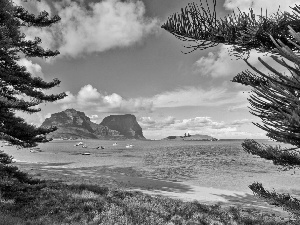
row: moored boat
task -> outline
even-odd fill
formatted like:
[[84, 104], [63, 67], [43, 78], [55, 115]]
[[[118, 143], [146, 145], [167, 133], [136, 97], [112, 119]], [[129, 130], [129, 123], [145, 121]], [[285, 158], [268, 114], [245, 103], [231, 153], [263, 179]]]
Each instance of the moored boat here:
[[83, 155], [90, 155], [92, 153], [86, 152], [84, 153], [81, 154]]
[[79, 142], [74, 145], [75, 146], [83, 145], [83, 142]]

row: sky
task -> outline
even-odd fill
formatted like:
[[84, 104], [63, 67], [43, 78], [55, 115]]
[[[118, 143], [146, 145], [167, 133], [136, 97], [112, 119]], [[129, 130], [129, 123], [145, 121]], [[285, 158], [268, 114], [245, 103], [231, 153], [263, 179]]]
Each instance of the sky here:
[[[43, 110], [33, 115], [21, 114], [28, 122], [38, 126], [52, 114], [70, 108], [84, 112], [93, 122], [100, 123], [104, 117], [110, 115], [133, 114], [143, 129], [144, 137], [151, 139], [159, 139], [172, 135], [184, 135], [184, 133], [210, 135], [216, 138], [225, 139], [266, 138], [265, 132], [256, 127], [253, 123], [261, 122], [259, 118], [249, 113], [249, 88], [231, 81], [235, 75], [247, 69], [245, 62], [228, 55], [228, 46], [221, 45], [201, 51], [199, 50], [185, 55], [185, 43], [178, 40], [172, 35], [160, 28], [171, 14], [178, 12], [192, 1], [184, 0], [59, 0], [54, 1], [42, 0], [40, 2], [32, 1], [13, 0], [15, 4], [21, 5], [33, 14], [45, 10], [51, 14], [61, 16], [61, 21], [49, 28], [24, 28], [23, 31], [28, 39], [38, 36], [42, 39], [41, 47], [60, 50], [60, 56], [46, 60], [37, 58], [22, 58], [18, 64], [25, 66], [32, 75], [41, 77], [47, 81], [57, 78], [61, 81], [60, 86], [52, 89], [48, 93], [55, 93], [66, 92], [68, 96], [62, 100], [52, 103], [44, 103], [38, 106]], [[238, 9], [247, 12], [251, 6], [257, 14], [267, 8], [269, 14], [279, 9], [285, 11], [298, 0], [217, 0], [217, 16], [223, 17]], [[266, 69], [256, 60], [260, 56], [272, 65], [271, 59], [252, 50], [249, 60], [251, 64], [264, 71]]]

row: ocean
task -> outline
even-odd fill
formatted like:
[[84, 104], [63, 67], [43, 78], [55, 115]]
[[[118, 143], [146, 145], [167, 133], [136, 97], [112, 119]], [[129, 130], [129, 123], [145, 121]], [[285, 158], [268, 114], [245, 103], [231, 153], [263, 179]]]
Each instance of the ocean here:
[[[248, 185], [254, 182], [258, 182], [263, 183], [264, 187], [278, 191], [294, 193], [296, 194], [300, 193], [300, 170], [291, 170], [285, 171], [281, 170], [271, 162], [249, 154], [245, 153], [241, 146], [242, 140], [222, 140], [214, 142], [208, 141], [150, 141], [128, 140], [124, 141], [102, 140], [81, 140], [88, 148], [82, 148], [82, 146], [74, 146], [80, 140], [55, 140], [49, 143], [40, 144], [34, 153], [30, 152], [30, 149], [17, 149], [12, 146], [6, 146], [2, 145], [0, 149], [13, 156], [18, 163], [43, 163], [46, 168], [59, 168], [70, 169], [93, 167], [130, 168], [140, 172], [146, 177], [170, 181], [181, 182], [190, 185], [251, 193]], [[259, 139], [259, 143], [277, 145], [277, 143]], [[131, 148], [125, 148], [130, 144], [134, 146]], [[96, 149], [101, 146], [105, 149]], [[86, 155], [81, 155], [84, 153], [90, 153]], [[113, 144], [117, 142], [117, 146]]]

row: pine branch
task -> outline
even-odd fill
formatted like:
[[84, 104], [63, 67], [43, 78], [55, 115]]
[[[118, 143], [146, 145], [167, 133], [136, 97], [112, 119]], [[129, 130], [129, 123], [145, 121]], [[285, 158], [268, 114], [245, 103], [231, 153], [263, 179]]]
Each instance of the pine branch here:
[[278, 165], [286, 167], [291, 166], [295, 167], [296, 166], [300, 166], [300, 156], [299, 152], [296, 152], [295, 149], [290, 150], [288, 149], [281, 149], [279, 145], [279, 147], [275, 147], [264, 145], [262, 145], [253, 140], [246, 139], [242, 144], [243, 149], [248, 153], [259, 156], [260, 157], [269, 160], [273, 161], [274, 165]]
[[228, 45], [232, 45], [232, 53], [239, 57], [249, 54], [250, 50], [255, 49], [261, 52], [272, 52], [277, 46], [270, 40], [269, 35], [279, 40], [293, 50], [298, 50], [298, 48], [288, 41], [292, 38], [291, 37], [288, 26], [292, 27], [296, 32], [300, 31], [299, 17], [300, 13], [298, 6], [294, 6], [292, 14], [285, 12], [284, 13], [278, 12], [269, 16], [255, 15], [251, 8], [248, 13], [240, 12], [236, 14], [229, 15], [221, 19], [222, 18], [216, 19], [216, 0], [213, 0], [213, 9], [202, 6], [202, 1], [200, 0], [200, 7], [193, 3], [191, 3], [183, 9], [181, 9], [181, 13], [176, 13], [170, 16], [166, 22], [162, 26], [162, 28], [174, 35], [178, 39], [190, 43], [186, 48], [192, 48], [192, 51], [199, 50], [203, 50], [215, 46], [220, 43]]
[[45, 27], [50, 26], [54, 23], [55, 23], [59, 22], [61, 18], [57, 15], [56, 15], [51, 18], [49, 18], [49, 13], [45, 11], [39, 12], [41, 13], [37, 16], [36, 16], [33, 14], [31, 14], [21, 6], [15, 6], [13, 12], [15, 17], [20, 19], [23, 23], [21, 24], [24, 26], [31, 27], [29, 26], [41, 27]]
[[7, 154], [2, 151], [0, 151], [0, 164], [7, 165], [12, 163], [13, 156], [12, 158], [12, 156], [8, 156]]
[[268, 202], [269, 204], [274, 205], [278, 207], [280, 207], [289, 212], [293, 214], [297, 217], [299, 218], [300, 216], [300, 201], [296, 198], [293, 197], [288, 194], [280, 194], [273, 191], [272, 192], [265, 190], [261, 183], [254, 183], [249, 186], [249, 187], [254, 193], [254, 194]]
[[[287, 64], [284, 60], [274, 56], [272, 56], [273, 60], [285, 68], [290, 71], [290, 75], [283, 74], [279, 72], [267, 63], [261, 59], [259, 59], [263, 66], [269, 70], [272, 74], [267, 74], [260, 71], [245, 60], [248, 66], [255, 71], [259, 75], [254, 75], [253, 73], [248, 71], [238, 74], [232, 81], [251, 86], [253, 88], [251, 96], [248, 100], [251, 106], [250, 109], [250, 113], [261, 118], [264, 125], [253, 123], [263, 130], [267, 132], [267, 136], [278, 141], [291, 144], [300, 147], [300, 88], [299, 69], [300, 57], [296, 54], [286, 45], [279, 40], [272, 39], [274, 44], [277, 48], [277, 52], [283, 57], [290, 60], [296, 64], [293, 66]], [[291, 29], [290, 32], [295, 40], [299, 39], [300, 34]]]
[[37, 146], [37, 143], [45, 142], [49, 142], [45, 135], [56, 130], [56, 127], [44, 128], [38, 128], [32, 125], [26, 123], [23, 118], [17, 117], [11, 112], [1, 107], [0, 116], [0, 121], [5, 121], [5, 123], [0, 124], [0, 136], [11, 143], [11, 144], [23, 147], [33, 147]]
[[234, 82], [242, 84], [246, 86], [253, 86], [255, 87], [260, 85], [261, 84], [267, 85], [268, 84], [268, 80], [262, 77], [255, 75], [248, 70], [247, 70], [240, 73], [233, 78], [232, 82]]

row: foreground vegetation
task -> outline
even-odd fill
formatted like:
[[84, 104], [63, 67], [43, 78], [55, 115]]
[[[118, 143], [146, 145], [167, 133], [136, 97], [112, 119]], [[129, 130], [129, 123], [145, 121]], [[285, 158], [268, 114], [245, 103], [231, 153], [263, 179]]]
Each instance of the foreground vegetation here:
[[32, 178], [26, 173], [22, 172], [16, 167], [11, 164], [11, 158], [4, 153], [0, 153], [0, 224], [10, 225], [25, 224], [125, 224], [215, 224], [219, 225], [226, 224], [230, 225], [235, 224], [298, 224], [294, 221], [282, 221], [281, 218], [276, 218], [269, 215], [251, 211], [245, 211], [232, 207], [225, 210], [218, 205], [212, 206], [201, 204], [197, 202], [185, 202], [178, 200], [162, 197], [155, 197], [137, 192], [132, 192], [104, 187], [83, 184], [79, 185], [67, 185], [60, 182], [48, 181], [40, 180]]

